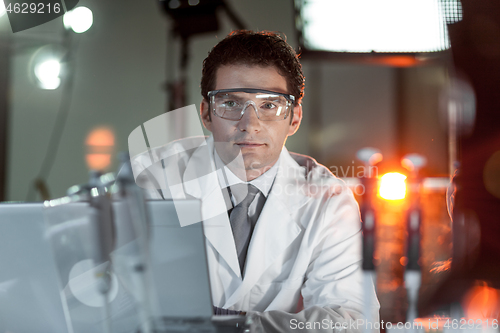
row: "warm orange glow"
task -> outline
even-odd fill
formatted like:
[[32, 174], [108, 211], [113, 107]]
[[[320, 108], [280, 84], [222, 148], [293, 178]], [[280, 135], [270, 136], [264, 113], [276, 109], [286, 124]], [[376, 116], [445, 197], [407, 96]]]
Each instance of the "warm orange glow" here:
[[434, 274], [440, 273], [445, 271], [449, 271], [451, 267], [452, 260], [450, 257], [450, 259], [443, 261], [437, 261], [432, 263], [432, 267], [430, 270], [431, 273], [436, 273]]
[[98, 170], [104, 170], [111, 166], [111, 156], [113, 153], [115, 141], [115, 136], [112, 130], [108, 128], [104, 127], [100, 127], [92, 130], [87, 136], [85, 143], [87, 149], [86, 160], [87, 165], [89, 169]]
[[401, 160], [401, 165], [406, 169], [412, 171], [414, 170], [414, 166], [412, 162], [411, 161], [411, 160], [405, 158]]
[[380, 59], [380, 63], [395, 67], [409, 67], [417, 65], [420, 62], [413, 56], [387, 56], [389, 57], [384, 57]]
[[400, 263], [402, 266], [406, 266], [408, 262], [408, 258], [406, 256], [402, 256], [400, 259]]
[[402, 174], [395, 172], [387, 173], [381, 177], [380, 181], [379, 190], [379, 196], [387, 200], [400, 200], [405, 198], [406, 194], [406, 176]]
[[87, 154], [86, 157], [87, 167], [88, 165], [89, 169], [96, 170], [103, 170], [110, 166], [111, 164], [111, 154]]
[[442, 331], [445, 327], [447, 328], [451, 326], [451, 320], [453, 320], [449, 317], [434, 315], [433, 317], [417, 318], [414, 321], [421, 324], [423, 328], [424, 328], [426, 332], [433, 331], [438, 331], [436, 330]]
[[469, 290], [464, 298], [463, 305], [466, 318], [477, 319], [498, 318], [500, 311], [500, 294], [499, 290], [487, 286], [486, 283], [482, 283], [482, 285], [476, 286]]
[[88, 135], [86, 139], [86, 145], [89, 146], [114, 146], [115, 137], [113, 132], [110, 128], [100, 127], [102, 128], [97, 128], [92, 130]]

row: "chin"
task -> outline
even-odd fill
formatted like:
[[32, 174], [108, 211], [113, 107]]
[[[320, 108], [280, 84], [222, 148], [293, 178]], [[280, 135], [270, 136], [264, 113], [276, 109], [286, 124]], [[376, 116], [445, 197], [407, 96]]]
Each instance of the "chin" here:
[[268, 163], [264, 163], [263, 161], [258, 161], [254, 160], [250, 162], [245, 161], [244, 163], [246, 171], [255, 170], [255, 171], [265, 169], [264, 172], [268, 170], [268, 169], [272, 167], [272, 165]]
[[248, 160], [244, 158], [244, 165], [246, 170], [250, 170], [259, 169], [263, 166], [262, 165], [260, 162], [253, 160]]

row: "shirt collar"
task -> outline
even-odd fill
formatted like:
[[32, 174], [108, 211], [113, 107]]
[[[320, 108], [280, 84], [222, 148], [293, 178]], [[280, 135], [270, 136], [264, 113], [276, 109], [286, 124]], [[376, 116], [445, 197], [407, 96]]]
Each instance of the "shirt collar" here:
[[214, 148], [214, 158], [217, 170], [219, 182], [221, 189], [238, 184], [243, 183], [249, 183], [253, 185], [258, 188], [263, 195], [267, 198], [277, 174], [279, 162], [282, 154], [271, 168], [261, 175], [253, 180], [249, 182], [244, 182], [233, 173], [225, 164], [221, 159], [217, 152]]

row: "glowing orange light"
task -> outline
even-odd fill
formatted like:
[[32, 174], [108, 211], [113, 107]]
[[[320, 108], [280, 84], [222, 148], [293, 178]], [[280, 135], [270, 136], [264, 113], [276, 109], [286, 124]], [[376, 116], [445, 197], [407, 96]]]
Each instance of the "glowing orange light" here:
[[111, 155], [112, 155], [115, 142], [115, 136], [112, 130], [108, 128], [104, 127], [100, 127], [92, 130], [88, 135], [85, 141], [85, 144], [87, 148], [86, 160], [88, 168], [95, 170], [104, 170], [108, 168], [111, 164]]
[[88, 135], [86, 139], [86, 145], [89, 146], [114, 146], [114, 140], [115, 138], [113, 132], [108, 128], [96, 128], [91, 131]]
[[463, 302], [464, 311], [467, 318], [477, 319], [498, 318], [500, 311], [500, 294], [499, 290], [487, 286], [486, 283], [480, 283], [480, 285], [473, 287], [465, 296]]
[[419, 61], [414, 57], [408, 56], [392, 56], [388, 57], [385, 57], [381, 59], [381, 63], [396, 67], [409, 67], [417, 65]]
[[107, 167], [111, 165], [111, 154], [87, 154], [86, 157], [86, 161], [89, 168], [93, 170], [103, 170], [107, 168]]
[[405, 198], [406, 194], [406, 176], [402, 174], [395, 172], [391, 172], [393, 173], [388, 173], [382, 176], [380, 180], [379, 191], [379, 196], [387, 200], [400, 200]]
[[406, 256], [402, 256], [400, 259], [400, 263], [402, 266], [406, 266], [408, 262], [408, 258]]

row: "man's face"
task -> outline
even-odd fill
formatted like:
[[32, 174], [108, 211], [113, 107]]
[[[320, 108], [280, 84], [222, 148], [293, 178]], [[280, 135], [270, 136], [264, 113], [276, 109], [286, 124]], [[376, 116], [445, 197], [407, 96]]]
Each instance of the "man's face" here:
[[[302, 116], [301, 106], [295, 106], [293, 114], [293, 118], [290, 123], [291, 112], [287, 119], [275, 121], [260, 121], [252, 105], [248, 106], [240, 120], [231, 120], [223, 119], [213, 114], [209, 117], [210, 110], [208, 102], [204, 100], [201, 105], [201, 115], [204, 125], [213, 135], [217, 152], [224, 163], [228, 164], [235, 159], [241, 151], [247, 180], [251, 180], [259, 176], [273, 166], [278, 159], [282, 148], [288, 136], [294, 134], [299, 127]], [[226, 65], [219, 68], [216, 73], [216, 83], [215, 90], [241, 88], [254, 88], [284, 93], [288, 93], [286, 79], [280, 75], [274, 66], [268, 66]], [[232, 171], [240, 177], [241, 172]]]

